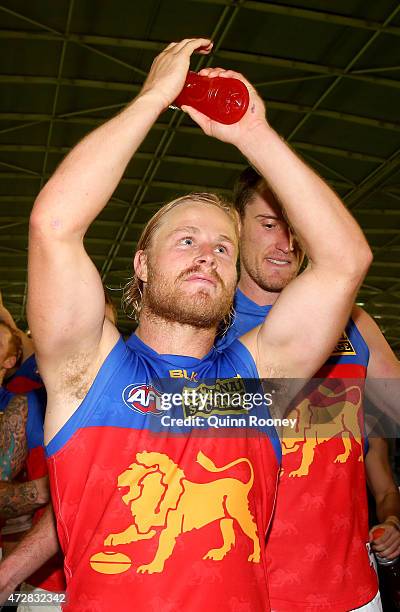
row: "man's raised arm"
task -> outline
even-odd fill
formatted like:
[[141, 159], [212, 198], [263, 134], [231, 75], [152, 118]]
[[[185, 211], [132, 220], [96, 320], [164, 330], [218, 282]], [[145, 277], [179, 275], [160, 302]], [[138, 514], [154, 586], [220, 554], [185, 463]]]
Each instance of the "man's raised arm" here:
[[207, 134], [235, 145], [265, 179], [267, 184], [281, 204], [294, 231], [309, 259], [309, 267], [284, 289], [272, 309], [265, 324], [242, 338], [255, 357], [260, 375], [265, 376], [304, 377], [311, 376], [327, 358], [344, 328], [349, 316], [354, 299], [371, 261], [371, 252], [360, 228], [337, 196], [325, 182], [299, 158], [271, 127], [266, 120], [264, 104], [252, 86], [240, 74], [220, 69], [205, 69], [199, 73], [207, 76], [236, 77], [245, 82], [250, 92], [249, 107], [244, 117], [237, 123], [231, 126], [224, 126], [210, 120], [190, 107], [183, 107]]
[[[155, 59], [147, 79], [139, 95], [119, 114], [84, 138], [67, 156], [40, 193], [35, 203], [30, 220], [28, 319], [35, 342], [40, 370], [49, 393], [49, 405], [54, 390], [71, 386], [78, 376], [77, 387], [82, 398], [105, 357], [118, 338], [117, 331], [108, 321], [104, 321], [104, 292], [98, 272], [85, 251], [83, 241], [87, 229], [107, 203], [118, 184], [131, 158], [162, 111], [172, 102], [182, 89], [190, 63], [190, 57], [194, 51], [209, 52], [211, 45], [208, 39], [188, 39], [179, 43], [173, 43]], [[77, 408], [73, 401], [71, 396], [70, 409]]]

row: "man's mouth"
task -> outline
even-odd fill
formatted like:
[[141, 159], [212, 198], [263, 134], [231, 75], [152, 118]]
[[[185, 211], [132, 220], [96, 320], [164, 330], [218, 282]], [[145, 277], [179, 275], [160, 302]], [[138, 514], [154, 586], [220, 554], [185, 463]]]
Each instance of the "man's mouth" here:
[[197, 274], [193, 274], [186, 278], [186, 281], [198, 281], [203, 282], [206, 284], [210, 284], [215, 287], [217, 284], [216, 279], [207, 275], [203, 274], [201, 274], [195, 273]]
[[268, 257], [267, 256], [267, 261], [275, 265], [283, 266], [288, 265], [291, 263], [289, 260], [280, 259], [276, 259]]

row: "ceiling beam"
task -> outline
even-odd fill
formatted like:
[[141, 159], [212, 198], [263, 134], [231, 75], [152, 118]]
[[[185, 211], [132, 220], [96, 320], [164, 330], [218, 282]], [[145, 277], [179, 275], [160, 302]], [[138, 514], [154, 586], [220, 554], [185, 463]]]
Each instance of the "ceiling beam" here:
[[[299, 141], [292, 141], [292, 145], [297, 149], [335, 156], [364, 162], [381, 163], [386, 162], [385, 158], [377, 156], [340, 148], [327, 146], [322, 144]], [[34, 121], [41, 122], [50, 121], [51, 116], [47, 114], [23, 113], [0, 113], [0, 121]], [[21, 152], [36, 152], [35, 147], [39, 147], [43, 145], [4, 144], [0, 146], [0, 151]], [[99, 125], [104, 120], [94, 117], [81, 117], [76, 120], [76, 123], [88, 125]], [[179, 133], [192, 133], [198, 135], [205, 135], [198, 127], [180, 126], [175, 130]], [[54, 119], [59, 122], [74, 122], [73, 112], [67, 115], [60, 115]], [[155, 130], [165, 129], [165, 124], [159, 123], [154, 125]], [[58, 152], [66, 152], [71, 149], [68, 147], [58, 147]]]
[[378, 156], [351, 151], [314, 143], [308, 143], [300, 141], [292, 141], [291, 143], [297, 150], [312, 151], [310, 152], [325, 154], [358, 161], [376, 163], [381, 163], [386, 162], [384, 158]]
[[[313, 105], [311, 111], [307, 113], [302, 118], [292, 130], [288, 136], [288, 140], [291, 141], [298, 132], [313, 114], [341, 82], [343, 78], [343, 75], [339, 75], [335, 79], [327, 88]], [[374, 32], [353, 57], [344, 69], [343, 74], [349, 74], [352, 69], [372, 45], [379, 36], [382, 30], [379, 30]], [[390, 23], [397, 15], [400, 10], [400, 3], [395, 8], [385, 20], [383, 24], [384, 27], [388, 26]]]
[[[159, 187], [163, 189], [167, 189], [179, 192], [204, 191], [208, 191], [215, 192], [230, 196], [232, 193], [232, 189], [223, 188], [217, 185], [186, 183], [158, 180], [143, 178], [129, 177], [125, 176], [121, 179], [120, 184], [131, 185]], [[20, 173], [6, 172], [0, 172], [0, 181], [3, 179], [16, 179], [27, 182], [31, 180], [38, 181], [38, 177]], [[349, 187], [348, 182], [327, 178], [327, 182], [338, 189], [345, 189]], [[155, 155], [151, 158], [160, 163], [165, 160], [159, 155]], [[50, 178], [51, 174], [46, 174], [45, 179]]]
[[[56, 38], [60, 42], [72, 42], [78, 46], [86, 49], [93, 53], [113, 62], [123, 66], [145, 78], [147, 76], [147, 72], [139, 68], [138, 67], [109, 54], [80, 40], [78, 35], [77, 39], [72, 40], [70, 34], [60, 32], [53, 28], [52, 28], [45, 24], [31, 18], [23, 14], [4, 6], [0, 5], [0, 10], [1, 10], [13, 16], [38, 27], [41, 31], [40, 33], [44, 32]], [[34, 35], [34, 31], [30, 30], [29, 33]]]
[[[128, 92], [132, 94], [140, 92], [141, 85], [124, 82], [102, 81], [91, 79], [83, 79], [63, 77], [60, 81], [61, 86], [69, 86], [89, 88], [103, 89]], [[14, 84], [45, 85], [58, 85], [58, 80], [56, 76], [52, 77], [25, 75], [12, 75], [2, 74], [0, 77], [0, 83], [5, 84]]]
[[378, 215], [382, 217], [383, 216], [400, 216], [400, 209], [374, 208], [357, 208], [354, 212], [355, 215]]
[[[280, 101], [268, 100], [268, 108], [291, 113], [303, 114], [312, 113], [316, 116], [353, 123], [369, 127], [400, 132], [400, 123], [391, 122], [377, 118], [366, 117], [358, 115], [331, 110], [322, 109], [314, 110], [310, 106], [291, 103]], [[1, 113], [0, 118], [6, 121], [24, 121], [23, 117], [37, 117], [37, 121], [33, 118], [33, 123], [29, 123], [25, 126], [18, 126], [18, 128], [28, 127], [36, 123], [50, 121], [50, 115], [34, 114]], [[104, 122], [107, 118], [80, 117], [61, 115], [55, 118], [55, 121], [62, 121], [86, 125], [98, 125]], [[177, 131], [184, 133], [203, 135], [202, 130], [196, 126], [180, 126]], [[152, 129], [164, 131], [171, 129], [168, 123], [163, 123], [159, 122], [153, 125]], [[0, 130], [0, 134], [11, 131], [14, 128], [8, 128]], [[90, 82], [95, 83], [100, 87], [103, 81]], [[120, 108], [125, 105], [125, 102], [117, 105]]]
[[[214, 160], [207, 158], [201, 158], [184, 156], [166, 155], [162, 160], [171, 163], [176, 163], [184, 165], [195, 165], [212, 167], [238, 171], [244, 169], [244, 164], [237, 162], [228, 162], [220, 160]], [[48, 145], [26, 145], [0, 144], [0, 152], [45, 153], [43, 152], [55, 153], [65, 155], [70, 151], [72, 147]], [[135, 159], [151, 161], [155, 156], [151, 153], [137, 151], [134, 156]], [[31, 172], [32, 174], [37, 175], [37, 173]], [[28, 170], [22, 169], [28, 172]]]
[[375, 190], [380, 188], [390, 176], [400, 168], [400, 149], [398, 149], [384, 162], [370, 173], [364, 179], [357, 187], [353, 188], [346, 194], [344, 198], [349, 208], [355, 210], [358, 204], [365, 201], [366, 198]]
[[[240, 62], [269, 66], [289, 70], [297, 70], [326, 77], [341, 77], [369, 83], [375, 86], [388, 87], [399, 89], [400, 84], [397, 80], [373, 76], [364, 73], [348, 71], [333, 66], [260, 54], [227, 50], [218, 50], [213, 52], [213, 58], [231, 61], [235, 63]], [[15, 32], [16, 36], [13, 36], [13, 31], [7, 30], [0, 30], [0, 38], [11, 39], [15, 38], [38, 39], [48, 39], [50, 35], [40, 33], [24, 32]], [[274, 81], [267, 81], [257, 84], [258, 88], [269, 85], [286, 83], [285, 77]], [[37, 77], [29, 75], [20, 75], [27, 79], [32, 78], [43, 79], [42, 84], [52, 84], [51, 77]], [[57, 42], [74, 42], [74, 35], [64, 37], [54, 37]], [[149, 41], [136, 41], [135, 48], [149, 46]], [[150, 44], [155, 48], [158, 53], [166, 45], [163, 43]], [[74, 82], [80, 79], [65, 79], [65, 84], [78, 85]], [[80, 35], [80, 39], [101, 39], [104, 37], [96, 37]], [[295, 80], [307, 79], [307, 77], [298, 76]], [[291, 82], [294, 78], [288, 78], [286, 82]], [[90, 87], [90, 79], [86, 86]], [[10, 83], [18, 81], [9, 80]], [[25, 82], [36, 83], [27, 80]], [[142, 87], [136, 83], [136, 87]], [[133, 42], [130, 38], [128, 42]], [[116, 84], [114, 88], [118, 89]], [[25, 34], [24, 38], [21, 34]]]
[[[286, 16], [290, 16], [302, 19], [345, 26], [364, 30], [381, 31], [398, 36], [400, 36], [400, 27], [394, 26], [387, 26], [382, 22], [374, 20], [363, 19], [320, 10], [296, 7], [261, 1], [249, 0], [242, 0], [241, 8], [255, 11]], [[234, 4], [236, 0], [189, 0], [195, 2], [228, 6]]]
[[364, 228], [363, 230], [365, 234], [370, 235], [387, 235], [391, 234], [396, 236], [400, 233], [398, 228]]
[[[400, 84], [397, 80], [371, 76], [355, 73], [334, 67], [321, 64], [317, 64], [291, 59], [281, 58], [260, 54], [256, 54], [224, 50], [213, 55], [219, 58], [231, 61], [235, 63], [240, 62], [257, 64], [293, 70], [293, 69], [308, 72], [317, 73], [325, 76], [346, 78], [369, 83], [375, 86], [390, 87], [400, 89]], [[267, 80], [265, 83], [257, 84], [258, 88], [267, 85], [272, 85]], [[276, 84], [283, 83], [285, 80], [280, 80]]]

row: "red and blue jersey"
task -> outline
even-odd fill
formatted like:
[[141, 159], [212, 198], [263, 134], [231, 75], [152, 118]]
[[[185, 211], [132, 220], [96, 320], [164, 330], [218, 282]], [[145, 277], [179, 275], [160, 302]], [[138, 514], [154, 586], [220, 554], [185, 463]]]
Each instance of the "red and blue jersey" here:
[[[28, 393], [28, 414], [26, 428], [26, 435], [28, 450], [28, 455], [26, 463], [27, 475], [28, 480], [34, 480], [46, 476], [48, 472], [44, 448], [44, 433], [43, 429], [46, 403], [46, 394], [44, 388]], [[63, 558], [61, 554], [57, 554], [49, 560], [36, 572], [25, 580], [29, 584], [50, 591], [57, 592], [65, 590], [65, 580], [63, 568]], [[45, 509], [39, 509], [35, 514], [33, 520], [34, 524], [39, 520]]]
[[[260, 421], [269, 417], [267, 405], [254, 406], [250, 411], [231, 401], [235, 393], [243, 393], [246, 379], [259, 379], [251, 353], [238, 341], [222, 354], [213, 349], [202, 359], [157, 353], [134, 335], [125, 343], [121, 338], [107, 357], [82, 403], [47, 446], [52, 495], [61, 544], [64, 551], [68, 602], [66, 610], [105, 611], [130, 607], [138, 612], [164, 609], [219, 612], [243, 609], [259, 612], [269, 611], [264, 542], [273, 509], [280, 456], [280, 445], [274, 429]], [[229, 402], [217, 398], [216, 391], [231, 393]], [[249, 414], [260, 417], [255, 427], [250, 425]], [[201, 406], [199, 397], [206, 398]]]
[[226, 347], [230, 346], [233, 341], [239, 338], [258, 325], [262, 324], [272, 308], [272, 305], [260, 306], [251, 300], [237, 288], [235, 295], [234, 302], [234, 318], [232, 324], [224, 335], [217, 340], [217, 344], [218, 350], [222, 350]]
[[[361, 606], [373, 599], [378, 589], [376, 576], [368, 554], [368, 523], [364, 458], [365, 445], [363, 433], [362, 394], [369, 358], [369, 349], [354, 323], [351, 319], [326, 364], [316, 373], [314, 389], [301, 400], [288, 417], [296, 417], [296, 430], [282, 434], [282, 464], [275, 511], [266, 546], [268, 574], [271, 607], [278, 612], [311, 611], [344, 612]], [[243, 334], [262, 323], [272, 306], [258, 306], [237, 290], [235, 304], [236, 318], [223, 343], [226, 347], [229, 340]], [[325, 411], [330, 411], [329, 421], [324, 422]]]

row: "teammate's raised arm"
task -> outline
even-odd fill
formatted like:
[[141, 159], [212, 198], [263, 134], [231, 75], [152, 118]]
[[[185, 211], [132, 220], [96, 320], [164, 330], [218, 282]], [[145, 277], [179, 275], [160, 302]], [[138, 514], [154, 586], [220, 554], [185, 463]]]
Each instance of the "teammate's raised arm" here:
[[[358, 289], [371, 262], [371, 252], [360, 228], [337, 196], [327, 184], [297, 156], [267, 122], [264, 104], [253, 87], [238, 73], [228, 70], [209, 68], [200, 72], [207, 76], [236, 77], [244, 81], [249, 89], [250, 97], [249, 107], [243, 118], [236, 124], [227, 126], [214, 122], [190, 107], [183, 107], [207, 134], [235, 145], [265, 179], [267, 184], [281, 204], [289, 221], [309, 260], [309, 267], [282, 292], [268, 318], [268, 322], [258, 331], [246, 335], [244, 341], [257, 360], [260, 375], [265, 376], [271, 375], [295, 377], [311, 376], [325, 360], [345, 326]], [[304, 358], [304, 346], [307, 346], [307, 359]]]

